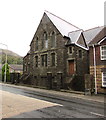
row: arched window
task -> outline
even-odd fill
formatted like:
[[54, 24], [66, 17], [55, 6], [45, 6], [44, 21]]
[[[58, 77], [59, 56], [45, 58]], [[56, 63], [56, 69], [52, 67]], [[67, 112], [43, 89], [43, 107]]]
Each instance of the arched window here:
[[55, 61], [56, 57], [55, 59], [55, 53], [52, 53], [51, 56], [51, 65], [52, 67], [55, 66]]
[[51, 35], [51, 46], [52, 48], [56, 46], [56, 38], [54, 30]]
[[44, 38], [45, 44], [45, 48], [48, 48], [48, 37], [46, 32], [44, 32]]
[[42, 42], [42, 50], [44, 48], [48, 48], [48, 37], [46, 32], [44, 32]]

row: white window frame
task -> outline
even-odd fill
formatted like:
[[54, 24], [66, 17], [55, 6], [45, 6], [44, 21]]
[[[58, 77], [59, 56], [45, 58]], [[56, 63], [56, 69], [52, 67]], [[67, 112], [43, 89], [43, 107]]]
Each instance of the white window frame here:
[[102, 87], [106, 87], [106, 85], [104, 85], [104, 84], [105, 81], [104, 80], [104, 76], [105, 78], [106, 76], [103, 75], [106, 74], [106, 72], [102, 72]]
[[[106, 48], [106, 45], [102, 45], [104, 46], [100, 46], [101, 58], [101, 60], [106, 60], [106, 56], [106, 55], [102, 54], [102, 50], [103, 52], [102, 47], [104, 47], [105, 46]], [[105, 58], [103, 58], [104, 56]], [[105, 51], [105, 50], [104, 49], [104, 51]]]

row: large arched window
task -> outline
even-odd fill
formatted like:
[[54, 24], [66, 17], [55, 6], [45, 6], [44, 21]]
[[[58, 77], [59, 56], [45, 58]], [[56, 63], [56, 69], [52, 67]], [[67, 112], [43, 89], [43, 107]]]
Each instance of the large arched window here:
[[45, 48], [48, 48], [48, 37], [46, 32], [44, 32], [44, 38], [45, 44]]
[[56, 38], [54, 30], [51, 34], [51, 46], [52, 48], [56, 46]]
[[48, 48], [48, 37], [46, 32], [44, 32], [42, 42], [42, 50], [44, 48]]

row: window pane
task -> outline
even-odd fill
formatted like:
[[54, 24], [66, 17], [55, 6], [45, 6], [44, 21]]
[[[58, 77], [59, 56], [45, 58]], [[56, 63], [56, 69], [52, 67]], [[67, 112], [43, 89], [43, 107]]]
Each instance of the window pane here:
[[45, 43], [45, 48], [48, 48], [48, 40], [46, 40]]
[[102, 50], [106, 50], [106, 46], [102, 46]]
[[72, 47], [69, 47], [69, 53], [72, 54]]
[[106, 55], [106, 51], [102, 51], [102, 55]]
[[41, 55], [41, 65], [46, 67], [47, 65], [47, 54], [43, 55]]
[[106, 86], [106, 83], [105, 82], [102, 84]]
[[45, 66], [47, 66], [47, 53], [45, 56]]
[[103, 76], [102, 80], [103, 82], [103, 86], [106, 86], [106, 71], [104, 74], [103, 72]]
[[42, 55], [41, 58], [41, 63], [43, 67], [44, 65], [44, 55]]
[[52, 32], [51, 39], [51, 47], [55, 47], [56, 43], [55, 34], [55, 32]]
[[45, 48], [48, 48], [48, 39], [47, 34], [48, 33], [44, 32], [44, 43], [45, 41], [44, 45], [45, 43]]
[[52, 61], [51, 66], [55, 66], [55, 53], [52, 53], [51, 56], [51, 60], [52, 58], [51, 63]]
[[102, 60], [106, 60], [106, 44], [105, 46], [101, 46], [101, 58]]

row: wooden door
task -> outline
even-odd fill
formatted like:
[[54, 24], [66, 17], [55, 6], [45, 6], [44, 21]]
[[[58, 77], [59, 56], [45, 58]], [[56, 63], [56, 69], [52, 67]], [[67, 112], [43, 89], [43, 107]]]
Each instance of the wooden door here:
[[74, 60], [70, 61], [69, 62], [69, 75], [71, 75], [75, 73], [74, 68]]

